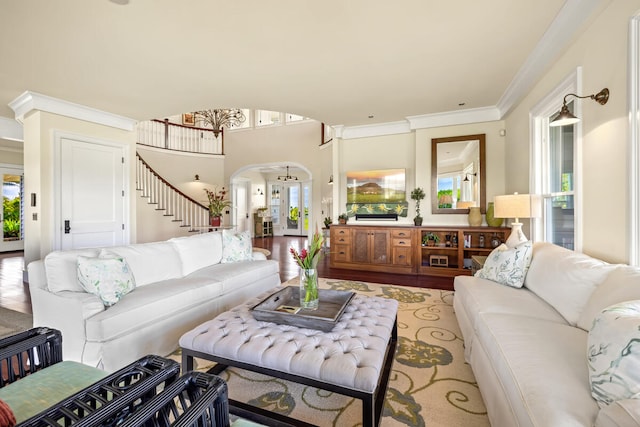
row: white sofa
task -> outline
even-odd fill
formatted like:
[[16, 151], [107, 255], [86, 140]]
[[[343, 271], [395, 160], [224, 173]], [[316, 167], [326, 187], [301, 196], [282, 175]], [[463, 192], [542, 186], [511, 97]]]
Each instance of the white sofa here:
[[[257, 252], [251, 253], [250, 238], [246, 260], [231, 263], [226, 248], [222, 245], [229, 240], [219, 232], [212, 232], [160, 242], [103, 248], [53, 252], [41, 260], [30, 263], [28, 267], [34, 326], [46, 326], [61, 330], [63, 338], [63, 355], [66, 360], [73, 360], [110, 371], [114, 371], [147, 354], [167, 355], [176, 349], [181, 335], [198, 325], [264, 291], [280, 284], [278, 263]], [[90, 257], [104, 256], [105, 253], [124, 258], [135, 280], [136, 288], [121, 298], [115, 305], [106, 307], [99, 297], [84, 290], [77, 279], [77, 260], [79, 255]]]
[[477, 277], [461, 276], [454, 278], [454, 308], [464, 339], [466, 360], [471, 365], [487, 408], [490, 421], [493, 426], [537, 426], [541, 427], [568, 426], [640, 426], [640, 399], [621, 400], [601, 407], [591, 394], [590, 375], [587, 353], [589, 330], [594, 320], [604, 308], [623, 301], [640, 300], [640, 269], [622, 265], [614, 265], [547, 243], [533, 245], [533, 257], [522, 288], [515, 288]]

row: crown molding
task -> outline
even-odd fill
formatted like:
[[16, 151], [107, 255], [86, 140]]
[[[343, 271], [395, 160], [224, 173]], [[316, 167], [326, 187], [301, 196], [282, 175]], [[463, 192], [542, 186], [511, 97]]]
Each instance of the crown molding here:
[[537, 44], [503, 94], [497, 105], [501, 117], [505, 116], [524, 97], [557, 57], [566, 49], [580, 29], [593, 15], [592, 14], [610, 0], [567, 0], [551, 24]]
[[0, 117], [0, 139], [13, 140], [23, 142], [23, 127], [19, 122], [14, 119], [4, 117]]
[[17, 121], [23, 123], [25, 115], [34, 110], [43, 111], [85, 121], [128, 131], [134, 131], [137, 121], [132, 119], [81, 105], [40, 94], [35, 92], [26, 91], [9, 103], [9, 107], [13, 109]]
[[429, 128], [474, 123], [501, 120], [501, 117], [498, 110], [494, 105], [490, 107], [485, 107], [455, 111], [413, 116], [407, 117], [412, 130], [425, 128]]
[[378, 124], [355, 126], [346, 126], [340, 125], [334, 127], [335, 131], [335, 136], [342, 139], [351, 139], [376, 136], [380, 136], [396, 134], [410, 133], [411, 131], [408, 121], [398, 121], [396, 122], [378, 123]]

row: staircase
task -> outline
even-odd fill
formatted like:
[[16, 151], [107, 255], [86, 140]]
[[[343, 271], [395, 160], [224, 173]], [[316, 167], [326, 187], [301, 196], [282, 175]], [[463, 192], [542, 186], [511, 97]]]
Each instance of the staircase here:
[[156, 205], [155, 210], [160, 212], [167, 217], [173, 217], [172, 221], [182, 227], [189, 228], [189, 232], [197, 232], [200, 228], [209, 226], [209, 212], [208, 207], [201, 204], [179, 190], [168, 182], [149, 166], [139, 153], [136, 153], [136, 189], [141, 192], [141, 197], [146, 198], [149, 204]]

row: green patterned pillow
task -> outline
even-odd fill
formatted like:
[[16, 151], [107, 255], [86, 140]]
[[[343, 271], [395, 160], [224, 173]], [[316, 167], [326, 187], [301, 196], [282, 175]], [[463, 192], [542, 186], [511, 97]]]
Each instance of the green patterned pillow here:
[[99, 297], [103, 302], [105, 306], [111, 306], [118, 302], [123, 296], [132, 291], [135, 287], [135, 282], [134, 277], [125, 259], [121, 257], [92, 257], [78, 256], [77, 261], [77, 276], [80, 284], [86, 291]]
[[229, 263], [243, 261], [252, 260], [252, 242], [250, 234], [248, 231], [238, 233], [232, 230], [223, 230], [222, 237], [223, 235], [223, 246], [222, 263]]
[[475, 277], [486, 279], [505, 285], [518, 288], [522, 287], [532, 259], [532, 242], [528, 241], [518, 245], [513, 248], [509, 248], [504, 244], [500, 245], [490, 253], [485, 262], [482, 269], [475, 273]]
[[601, 407], [620, 400], [640, 398], [640, 299], [616, 304], [604, 309], [594, 320], [593, 325], [588, 335], [588, 362], [592, 395]]

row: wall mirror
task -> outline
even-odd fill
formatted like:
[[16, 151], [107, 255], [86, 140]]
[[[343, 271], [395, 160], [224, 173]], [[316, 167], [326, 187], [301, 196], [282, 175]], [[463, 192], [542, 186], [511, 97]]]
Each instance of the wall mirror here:
[[486, 134], [470, 135], [432, 139], [431, 192], [432, 214], [466, 214], [471, 206], [480, 207], [482, 213], [486, 212], [485, 146]]

